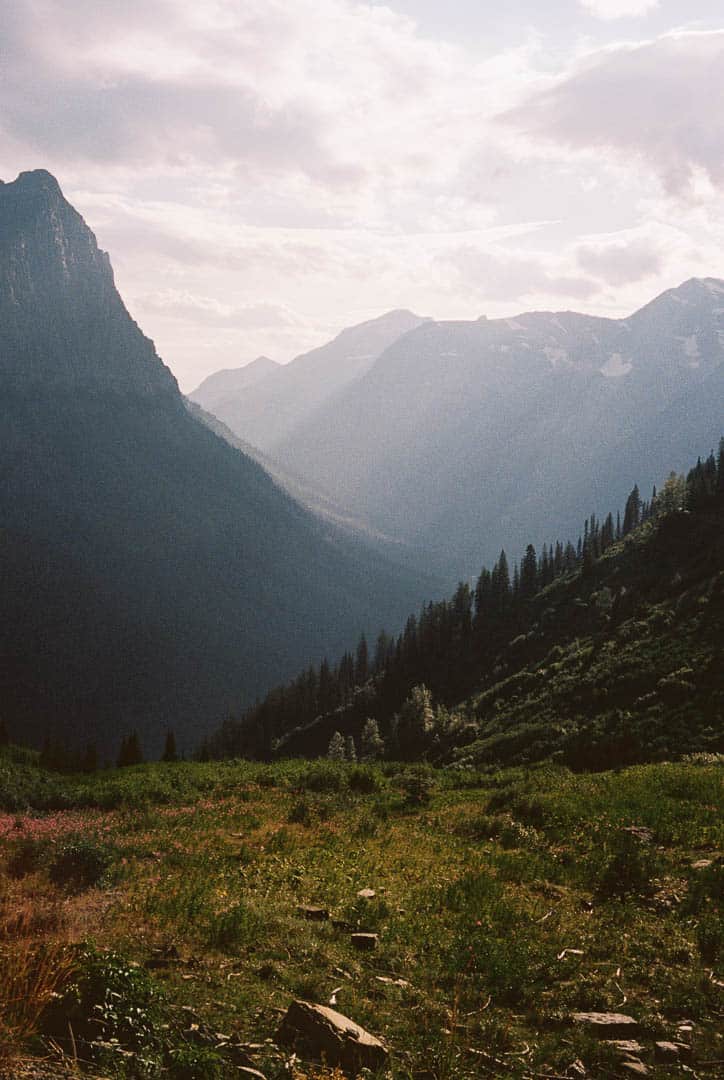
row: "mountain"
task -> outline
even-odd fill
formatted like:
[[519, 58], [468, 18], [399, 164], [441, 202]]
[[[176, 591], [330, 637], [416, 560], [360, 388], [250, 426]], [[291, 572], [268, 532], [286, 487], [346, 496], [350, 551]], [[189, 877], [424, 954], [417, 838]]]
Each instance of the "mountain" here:
[[360, 629], [398, 621], [422, 589], [421, 583], [354, 536], [311, 514], [288, 496], [258, 464], [217, 436], [190, 413], [172, 375], [127, 312], [116, 289], [109, 260], [50, 174], [36, 170], [0, 186], [0, 593], [4, 613], [0, 630], [0, 695], [4, 719], [11, 732], [36, 743], [47, 733], [66, 740], [96, 739], [105, 753], [115, 752], [119, 736], [137, 727], [149, 751], [157, 747], [167, 724], [188, 748], [227, 713], [310, 661], [337, 654]]
[[238, 436], [265, 452], [273, 453], [280, 442], [292, 436], [297, 426], [305, 422], [313, 424], [317, 410], [333, 401], [338, 394], [367, 371], [383, 351], [400, 337], [426, 321], [408, 311], [397, 310], [342, 331], [333, 341], [298, 357], [287, 365], [280, 365], [253, 384], [235, 385], [227, 396], [217, 392], [217, 387], [231, 388], [231, 373], [216, 373], [189, 396], [192, 400], [217, 416]]
[[275, 446], [275, 456], [384, 533], [421, 548], [453, 579], [472, 574], [503, 547], [519, 551], [529, 539], [571, 534], [580, 519], [581, 506], [620, 505], [636, 479], [647, 489], [670, 467], [682, 468], [701, 446], [714, 446], [719, 434], [724, 387], [724, 281], [692, 280], [667, 292], [627, 319], [615, 320], [575, 314], [535, 312], [508, 319], [424, 323], [393, 342], [372, 367]]
[[[449, 600], [426, 605], [396, 639], [382, 636], [367, 659], [344, 663], [311, 681], [308, 674], [271, 694], [236, 724], [227, 724], [212, 741], [218, 755], [324, 756], [336, 731], [363, 749], [372, 742], [379, 757], [385, 739], [387, 757], [475, 765], [525, 764], [551, 758], [575, 768], [601, 769], [701, 752], [724, 752], [724, 668], [720, 660], [724, 633], [724, 437], [717, 456], [696, 465], [686, 479], [671, 476], [655, 500], [640, 507], [633, 490], [618, 534], [612, 518], [587, 520], [582, 552], [570, 546], [539, 555], [529, 546], [523, 560], [519, 582], [511, 582], [502, 558], [479, 578], [475, 590], [461, 584]], [[368, 729], [370, 716], [378, 726], [371, 741]]]
[[242, 367], [234, 369], [223, 369], [207, 377], [194, 392], [193, 399], [198, 405], [212, 413], [222, 409], [225, 402], [238, 396], [243, 396], [248, 389], [266, 378], [281, 366], [265, 356], [262, 356]]

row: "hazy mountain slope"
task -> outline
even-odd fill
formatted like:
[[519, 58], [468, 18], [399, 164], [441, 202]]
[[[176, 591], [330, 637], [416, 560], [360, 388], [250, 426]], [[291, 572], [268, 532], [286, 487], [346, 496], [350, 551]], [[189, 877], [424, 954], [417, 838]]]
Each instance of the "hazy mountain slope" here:
[[[264, 453], [238, 436], [212, 413], [208, 412], [191, 399], [186, 398], [185, 402], [190, 413], [221, 438], [261, 466], [264, 470], [288, 495], [319, 517], [327, 519], [344, 530], [387, 546], [395, 561], [411, 561], [416, 557], [406, 550], [404, 546], [378, 533], [373, 533], [365, 522], [337, 504], [310, 481], [295, 474], [288, 468], [283, 467], [271, 456]], [[429, 582], [433, 583], [434, 579], [430, 575]]]
[[298, 425], [310, 419], [318, 409], [370, 368], [380, 354], [398, 338], [425, 321], [411, 312], [398, 310], [342, 331], [333, 341], [298, 357], [287, 365], [279, 365], [262, 380], [250, 386], [246, 385], [223, 398], [219, 394], [213, 404], [208, 392], [209, 379], [190, 395], [191, 399], [215, 414], [238, 436], [264, 451], [273, 453], [277, 445], [292, 434]]
[[224, 442], [189, 413], [173, 377], [127, 313], [114, 285], [109, 260], [49, 174], [34, 171], [0, 187], [0, 584], [4, 615], [0, 631], [0, 695], [7, 724], [29, 738], [38, 738], [50, 727], [69, 738], [95, 734], [106, 747], [133, 725], [156, 735], [170, 722], [189, 742], [233, 708], [323, 653], [337, 654], [361, 628], [399, 620], [420, 592], [417, 584], [377, 554], [301, 508], [254, 462]]
[[281, 366], [263, 355], [248, 364], [236, 369], [223, 369], [207, 377], [194, 392], [194, 401], [203, 408], [213, 413], [219, 407], [227, 400], [243, 394], [250, 388], [266, 378]]
[[517, 551], [532, 537], [553, 539], [576, 529], [586, 500], [594, 506], [620, 505], [636, 479], [648, 488], [669, 466], [684, 467], [695, 447], [714, 445], [719, 433], [724, 369], [724, 282], [692, 280], [658, 298], [627, 320], [611, 320], [566, 313], [532, 313], [512, 319], [449, 323], [426, 323], [396, 341], [366, 373], [284, 441], [275, 454], [386, 533], [420, 545], [455, 576], [472, 574], [482, 558], [489, 561], [503, 545]]

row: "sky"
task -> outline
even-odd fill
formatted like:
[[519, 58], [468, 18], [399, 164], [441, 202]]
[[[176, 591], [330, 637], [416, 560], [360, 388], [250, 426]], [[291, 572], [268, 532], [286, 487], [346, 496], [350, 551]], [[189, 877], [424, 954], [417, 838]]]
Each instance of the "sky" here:
[[48, 168], [111, 256], [118, 286], [130, 311], [188, 392], [215, 369], [241, 366], [263, 353], [283, 363], [349, 326], [398, 307], [444, 320], [504, 316], [531, 309], [576, 310], [620, 317], [691, 276], [724, 276], [724, 8], [720, 0], [409, 0], [361, 3], [341, 0], [15, 0], [0, 5], [0, 178], [10, 182], [24, 169]]

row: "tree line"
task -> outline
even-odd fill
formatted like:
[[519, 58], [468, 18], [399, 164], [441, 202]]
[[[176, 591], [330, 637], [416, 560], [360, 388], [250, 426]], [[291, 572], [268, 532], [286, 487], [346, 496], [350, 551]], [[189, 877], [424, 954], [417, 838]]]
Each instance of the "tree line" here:
[[229, 719], [201, 748], [200, 757], [273, 757], [289, 732], [310, 728], [322, 717], [339, 717], [343, 729], [359, 731], [358, 743], [334, 730], [329, 755], [351, 759], [390, 755], [404, 758], [412, 752], [414, 740], [426, 726], [429, 731], [435, 724], [431, 700], [441, 703], [442, 710], [464, 699], [476, 687], [482, 671], [489, 669], [504, 646], [527, 628], [531, 600], [559, 578], [579, 572], [587, 576], [609, 548], [648, 521], [675, 512], [701, 512], [724, 501], [724, 437], [715, 456], [713, 452], [684, 476], [672, 472], [659, 492], [654, 487], [650, 499], [644, 500], [635, 484], [621, 513], [600, 519], [593, 513], [585, 522], [577, 542], [543, 544], [540, 556], [531, 542], [512, 569], [504, 549], [491, 569], [483, 568], [475, 584], [460, 582], [451, 598], [425, 604], [418, 615], [410, 615], [402, 632], [395, 637], [382, 630], [371, 646], [363, 634], [355, 650], [346, 652], [335, 666], [325, 659], [317, 666], [312, 665], [291, 682], [274, 689], [238, 719]]

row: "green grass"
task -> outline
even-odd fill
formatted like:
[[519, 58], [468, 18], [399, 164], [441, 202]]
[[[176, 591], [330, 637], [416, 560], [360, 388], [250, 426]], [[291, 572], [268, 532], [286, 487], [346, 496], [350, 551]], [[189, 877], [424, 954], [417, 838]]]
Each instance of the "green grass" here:
[[[326, 1003], [336, 990], [338, 1007], [390, 1043], [393, 1080], [429, 1075], [433, 1080], [562, 1072], [580, 1056], [593, 1076], [617, 1076], [610, 1051], [573, 1032], [565, 1021], [571, 1011], [621, 1009], [642, 1022], [644, 1041], [674, 1035], [677, 1021], [693, 1019], [699, 1058], [722, 1057], [715, 1030], [720, 1027], [721, 987], [710, 973], [720, 959], [721, 929], [716, 906], [721, 902], [722, 768], [715, 764], [676, 763], [638, 766], [612, 773], [581, 774], [556, 765], [480, 772], [459, 769], [429, 770], [424, 801], [410, 800], [410, 768], [393, 764], [366, 769], [363, 783], [355, 766], [297, 761], [265, 766], [246, 763], [150, 765], [84, 777], [31, 777], [33, 764], [19, 765], [22, 789], [36, 799], [36, 809], [17, 813], [18, 786], [0, 790], [7, 808], [0, 844], [7, 864], [20, 844], [36, 839], [46, 854], [2, 887], [4, 912], [61, 897], [68, 933], [148, 969], [170, 1026], [167, 1040], [150, 1048], [163, 1075], [234, 1075], [228, 1057], [210, 1045], [190, 1046], [171, 1021], [178, 1006], [189, 1005], [209, 1029], [259, 1044], [274, 1037], [280, 1016], [295, 996]], [[103, 849], [104, 879], [82, 891], [51, 883], [48, 857], [83, 828], [89, 856]], [[351, 946], [350, 928], [379, 933], [378, 950], [361, 954]], [[268, 1047], [258, 1058], [270, 1080], [283, 1076], [281, 1059]], [[308, 921], [298, 911], [305, 903], [328, 908], [337, 923]], [[630, 825], [651, 830], [649, 844], [622, 830]], [[45, 809], [50, 785], [66, 810]], [[377, 893], [370, 901], [356, 895], [369, 886]], [[698, 871], [691, 864], [702, 857], [714, 861]]]

